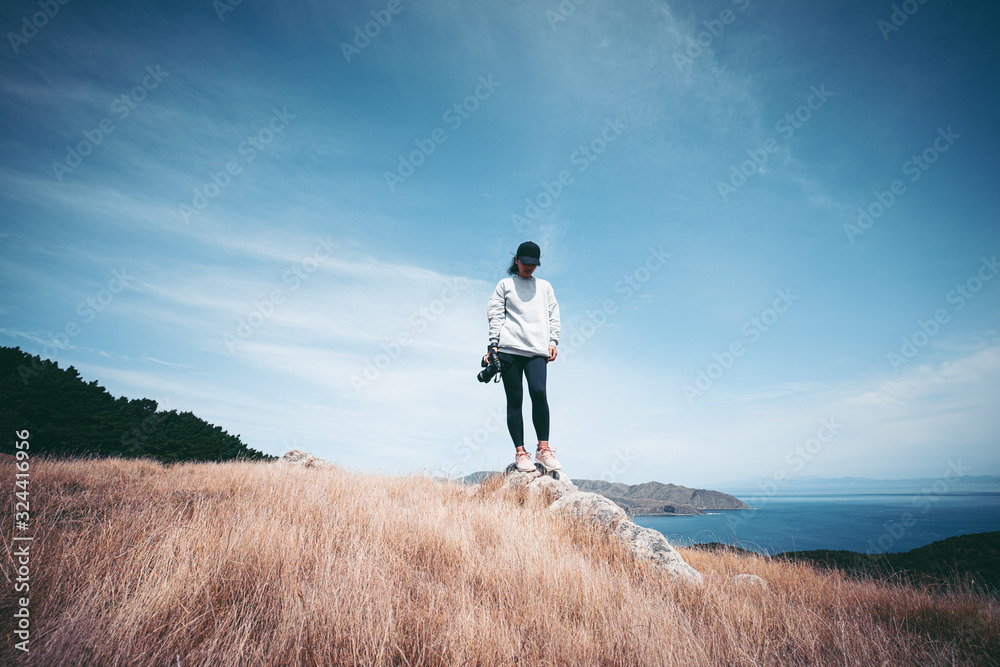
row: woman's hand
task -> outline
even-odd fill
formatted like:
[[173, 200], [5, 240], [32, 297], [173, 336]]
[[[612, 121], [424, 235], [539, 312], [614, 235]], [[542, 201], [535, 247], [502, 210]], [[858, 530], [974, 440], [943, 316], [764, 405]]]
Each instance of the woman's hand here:
[[549, 348], [549, 356], [547, 361], [554, 361], [557, 355], [557, 351], [556, 346], [550, 344]]

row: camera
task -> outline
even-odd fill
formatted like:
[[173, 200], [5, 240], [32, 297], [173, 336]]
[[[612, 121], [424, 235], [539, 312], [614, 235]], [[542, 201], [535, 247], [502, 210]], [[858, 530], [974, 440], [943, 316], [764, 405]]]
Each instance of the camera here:
[[495, 348], [489, 347], [487, 356], [481, 361], [481, 365], [486, 369], [478, 373], [477, 378], [481, 383], [487, 383], [491, 381], [500, 382], [500, 372], [502, 368], [502, 363]]

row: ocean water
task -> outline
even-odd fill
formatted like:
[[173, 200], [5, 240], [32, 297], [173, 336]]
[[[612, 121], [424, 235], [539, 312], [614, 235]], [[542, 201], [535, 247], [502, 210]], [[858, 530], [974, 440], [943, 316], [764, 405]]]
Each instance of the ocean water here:
[[775, 495], [765, 499], [735, 492], [731, 493], [756, 509], [715, 511], [699, 516], [633, 517], [636, 524], [658, 530], [674, 545], [684, 546], [694, 543], [720, 542], [768, 554], [797, 550], [831, 549], [871, 553], [902, 552], [953, 536], [1000, 530], [1000, 492], [966, 492], [939, 494], [916, 492], [875, 493], [860, 491], [801, 492]]

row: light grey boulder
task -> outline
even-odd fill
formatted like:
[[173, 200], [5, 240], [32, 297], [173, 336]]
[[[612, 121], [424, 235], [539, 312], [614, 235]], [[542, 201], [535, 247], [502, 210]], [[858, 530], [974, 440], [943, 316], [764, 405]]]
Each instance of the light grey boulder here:
[[309, 468], [332, 469], [338, 468], [335, 464], [320, 458], [310, 453], [297, 450], [291, 450], [278, 459], [275, 463], [290, 465], [296, 465]]
[[526, 488], [529, 493], [542, 493], [546, 489], [550, 489], [556, 499], [549, 505], [548, 510], [554, 513], [599, 524], [613, 532], [636, 557], [648, 559], [679, 583], [699, 585], [703, 583], [703, 576], [686, 562], [661, 533], [653, 529], [639, 526], [630, 520], [625, 510], [619, 505], [601, 494], [579, 491], [567, 475], [560, 473], [558, 479], [537, 471], [523, 472], [508, 466], [500, 489]]
[[626, 512], [618, 505], [600, 494], [576, 491], [562, 496], [551, 504], [548, 509], [553, 512], [564, 515], [592, 520], [611, 528], [615, 528], [620, 523], [628, 520]]
[[542, 493], [547, 490], [553, 494], [553, 498], [557, 500], [567, 495], [578, 492], [578, 490], [568, 476], [561, 476], [558, 480], [546, 475], [541, 475], [532, 480], [528, 486], [529, 492], [534, 493]]
[[501, 488], [508, 489], [522, 487], [527, 487], [534, 481], [541, 476], [539, 472], [535, 471], [527, 472], [518, 471], [507, 474], [505, 474], [501, 483]]
[[691, 567], [669, 543], [663, 534], [651, 528], [640, 526], [630, 520], [619, 523], [616, 534], [628, 547], [635, 555], [652, 560], [673, 579], [686, 583], [702, 584], [703, 580], [701, 573]]
[[540, 494], [547, 490], [551, 491], [555, 499], [577, 491], [576, 487], [567, 476], [563, 475], [558, 479], [545, 475], [536, 470], [530, 472], [516, 471], [505, 474], [500, 488], [510, 489], [524, 487], [532, 494]]

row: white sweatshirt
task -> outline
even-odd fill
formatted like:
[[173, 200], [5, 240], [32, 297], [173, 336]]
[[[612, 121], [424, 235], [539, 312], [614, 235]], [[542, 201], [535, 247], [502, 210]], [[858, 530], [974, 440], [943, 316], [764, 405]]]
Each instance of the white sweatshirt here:
[[488, 303], [489, 337], [490, 344], [496, 346], [499, 352], [528, 356], [549, 356], [548, 346], [558, 344], [561, 327], [558, 304], [549, 281], [533, 277], [527, 278], [512, 276], [500, 280]]

